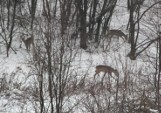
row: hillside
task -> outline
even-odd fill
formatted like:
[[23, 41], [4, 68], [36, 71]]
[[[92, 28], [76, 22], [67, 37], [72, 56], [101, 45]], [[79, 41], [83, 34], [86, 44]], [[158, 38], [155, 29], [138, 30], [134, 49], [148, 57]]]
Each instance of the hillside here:
[[[160, 29], [160, 5], [161, 1], [144, 0], [142, 4], [134, 6], [133, 19], [135, 25], [133, 31], [134, 35], [132, 35], [132, 22], [129, 21], [131, 9], [127, 10], [127, 0], [104, 0], [99, 1], [95, 0], [84, 1], [83, 3], [72, 0], [57, 1], [47, 0], [32, 2], [24, 0], [11, 3], [5, 2], [0, 3], [1, 9], [1, 13], [0, 43], [0, 92], [0, 113], [160, 113], [160, 92], [159, 57], [159, 43], [158, 32]], [[133, 50], [136, 50], [135, 55], [133, 54]], [[10, 4], [8, 9], [7, 4]], [[81, 11], [81, 6], [83, 7]], [[110, 13], [112, 14], [110, 18]]]

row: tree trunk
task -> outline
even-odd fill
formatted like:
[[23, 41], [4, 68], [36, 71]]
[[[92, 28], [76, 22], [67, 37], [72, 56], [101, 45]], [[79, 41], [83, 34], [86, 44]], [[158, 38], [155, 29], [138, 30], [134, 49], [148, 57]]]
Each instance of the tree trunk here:
[[90, 15], [91, 13], [89, 20], [89, 21], [91, 24], [89, 26], [89, 34], [88, 32], [89, 36], [89, 39], [92, 40], [92, 38], [94, 35], [94, 27], [95, 23], [92, 23], [95, 21], [96, 11], [98, 3], [98, 0], [94, 0], [93, 3], [93, 8], [91, 5], [91, 10], [90, 8], [91, 12]]
[[130, 12], [130, 16], [129, 20], [130, 26], [129, 32], [130, 36], [129, 34], [129, 40], [131, 44], [131, 50], [129, 54], [129, 57], [131, 60], [135, 60], [136, 58], [136, 50], [135, 37], [135, 28], [134, 19], [133, 21], [134, 17], [134, 14], [133, 16], [134, 10], [135, 9], [133, 5], [133, 1], [131, 0], [130, 4], [131, 3], [130, 5], [129, 3], [130, 7], [129, 5], [130, 10], [129, 8]]
[[33, 23], [35, 16], [36, 8], [37, 4], [37, 0], [32, 0], [31, 9], [31, 13], [30, 11], [31, 17], [31, 31], [33, 28]]
[[100, 29], [102, 21], [102, 19], [100, 18], [97, 25], [96, 33], [95, 38], [95, 42], [98, 43], [99, 39]]
[[13, 31], [15, 24], [15, 17], [16, 11], [17, 1], [15, 0], [14, 3], [14, 7], [12, 17], [12, 25], [10, 30], [9, 39], [9, 43], [7, 45], [7, 58], [9, 55], [9, 50], [11, 47], [11, 45], [13, 37], [12, 34], [13, 36]]
[[[80, 2], [79, 6], [80, 4], [79, 9], [80, 23], [80, 48], [85, 49], [87, 49], [87, 45], [86, 42], [87, 38], [86, 27], [86, 21], [87, 7], [87, 0], [84, 0], [84, 5], [82, 0], [78, 0], [80, 1], [79, 4]], [[82, 7], [84, 6], [84, 11]]]

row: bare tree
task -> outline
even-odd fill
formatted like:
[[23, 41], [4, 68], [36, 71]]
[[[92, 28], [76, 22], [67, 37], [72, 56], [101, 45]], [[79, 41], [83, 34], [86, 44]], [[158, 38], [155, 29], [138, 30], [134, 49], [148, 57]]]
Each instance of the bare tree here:
[[[11, 48], [11, 43], [12, 43], [13, 36], [12, 35], [13, 35], [13, 31], [15, 26], [15, 15], [16, 15], [17, 0], [14, 0], [13, 13], [12, 13], [12, 24], [11, 23], [10, 34], [9, 34], [9, 42], [7, 43], [7, 58], [9, 56], [9, 50]], [[9, 17], [8, 19], [10, 19]], [[10, 1], [10, 0], [9, 0]], [[10, 7], [9, 7], [10, 8]], [[10, 10], [10, 9], [9, 10]], [[9, 11], [8, 11], [9, 12]], [[9, 15], [8, 16], [9, 16]]]
[[80, 29], [80, 47], [83, 49], [87, 49], [87, 43], [86, 45], [87, 41], [86, 43], [87, 37], [86, 23], [87, 25], [86, 21], [88, 20], [86, 20], [87, 14], [87, 2], [88, 4], [87, 0], [77, 0], [76, 5], [76, 6], [78, 9], [79, 23], [80, 27], [79, 31]]
[[[97, 26], [96, 29], [95, 42], [98, 43], [99, 39], [100, 31], [102, 28], [102, 32], [100, 33], [104, 33], [102, 35], [106, 34], [107, 30], [108, 30], [109, 26], [108, 26], [110, 21], [109, 21], [112, 17], [113, 11], [116, 5], [117, 1], [118, 0], [104, 0], [104, 2], [102, 6], [101, 12], [99, 13], [97, 18], [96, 19]], [[105, 17], [105, 20], [102, 19]]]
[[[131, 44], [131, 50], [129, 54], [127, 55], [129, 56], [131, 60], [135, 60], [137, 56], [138, 56], [144, 51], [152, 44], [159, 39], [157, 38], [151, 39], [150, 41], [142, 42], [138, 44], [138, 41], [140, 29], [140, 21], [147, 11], [149, 11], [154, 5], [155, 7], [155, 5], [160, 3], [160, 1], [157, 2], [153, 4], [144, 11], [142, 12], [144, 13], [140, 14], [141, 5], [143, 4], [144, 0], [139, 0], [135, 1], [131, 0], [128, 0], [128, 10], [130, 11], [129, 24], [130, 25], [129, 32], [129, 41]], [[135, 37], [135, 29], [137, 26], [137, 34]], [[136, 12], [136, 16], [135, 18], [134, 16], [134, 12]], [[143, 47], [141, 46], [145, 46], [144, 48], [140, 49], [140, 47]], [[134, 21], [135, 19], [136, 18], [136, 21]]]
[[[36, 8], [37, 4], [37, 0], [31, 0], [31, 7], [29, 6], [29, 9], [31, 17], [31, 31], [33, 28], [33, 22], [35, 18]], [[29, 5], [29, 1], [28, 0], [28, 5]]]
[[[37, 59], [35, 62], [35, 66], [38, 67], [38, 71], [37, 71], [40, 78], [39, 85], [40, 91], [39, 89], [40, 97], [40, 104], [41, 108], [40, 110], [42, 113], [46, 111], [47, 107], [44, 104], [44, 96], [43, 98], [44, 91], [43, 93], [44, 88], [44, 84], [47, 84], [47, 90], [49, 97], [49, 106], [50, 104], [49, 111], [52, 113], [59, 113], [64, 112], [63, 106], [65, 96], [67, 96], [66, 93], [67, 84], [71, 82], [70, 81], [72, 75], [70, 69], [72, 60], [74, 59], [75, 55], [75, 51], [73, 51], [73, 47], [71, 42], [72, 42], [70, 38], [71, 34], [70, 35], [71, 31], [67, 28], [73, 27], [71, 25], [72, 10], [72, 6], [73, 0], [60, 0], [58, 1], [61, 7], [59, 7], [60, 12], [60, 17], [56, 17], [56, 15], [52, 13], [53, 9], [56, 9], [51, 6], [57, 7], [55, 2], [54, 1], [54, 5], [49, 5], [50, 1], [44, 0], [43, 1], [43, 14], [42, 18], [44, 22], [39, 22], [38, 28], [41, 32], [43, 34], [39, 34], [37, 35], [41, 37], [39, 43], [35, 44], [36, 51], [38, 56], [37, 55]], [[61, 21], [60, 21], [55, 18], [60, 18]], [[43, 46], [42, 45], [40, 49], [40, 41]], [[58, 29], [55, 32], [54, 29]], [[46, 76], [47, 73], [47, 79], [45, 76]], [[72, 108], [68, 110], [72, 110]], [[46, 54], [41, 54], [44, 53]], [[44, 77], [46, 78], [45, 80]]]

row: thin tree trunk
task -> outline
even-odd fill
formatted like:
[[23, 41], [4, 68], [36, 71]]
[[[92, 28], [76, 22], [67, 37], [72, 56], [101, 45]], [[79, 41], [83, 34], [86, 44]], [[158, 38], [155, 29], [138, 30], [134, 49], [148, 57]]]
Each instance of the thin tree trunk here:
[[10, 19], [10, 15], [11, 17], [10, 12], [11, 2], [12, 1], [8, 0], [7, 9], [8, 9], [8, 13], [7, 17], [8, 15], [7, 25], [7, 29], [9, 29]]
[[133, 1], [131, 0], [130, 9], [129, 8], [130, 12], [130, 17], [129, 21], [130, 23], [130, 27], [129, 34], [130, 34], [129, 38], [131, 45], [131, 50], [129, 56], [131, 60], [135, 60], [136, 58], [135, 54], [136, 56], [136, 51], [135, 38], [135, 33], [134, 35], [135, 31], [134, 33], [135, 29], [134, 19], [133, 21], [134, 17], [134, 14], [133, 16], [134, 10]]
[[35, 18], [36, 7], [37, 5], [37, 0], [30, 0], [32, 1], [31, 4], [32, 2], [31, 7], [31, 13], [30, 11], [31, 15], [31, 31], [33, 28], [33, 22]]
[[158, 109], [158, 112], [160, 113], [161, 112], [160, 107], [160, 82], [161, 68], [161, 32], [159, 35], [160, 39], [159, 37], [159, 50], [160, 48], [159, 55], [159, 71], [157, 85], [157, 95], [158, 107], [157, 105]]
[[12, 33], [13, 35], [13, 31], [15, 24], [15, 17], [16, 11], [17, 1], [15, 0], [14, 2], [14, 6], [12, 18], [12, 24], [9, 36], [9, 43], [7, 45], [7, 58], [9, 55], [9, 50], [11, 47], [12, 40], [13, 38]]
[[99, 39], [100, 29], [102, 21], [102, 19], [100, 18], [97, 25], [96, 33], [95, 38], [95, 42], [98, 43]]
[[[84, 5], [82, 0], [79, 0], [79, 10], [80, 24], [80, 47], [83, 49], [87, 49], [87, 45], [86, 42], [87, 38], [86, 27], [86, 20], [87, 6], [87, 0], [84, 0]], [[85, 9], [82, 8], [83, 6], [84, 8]]]

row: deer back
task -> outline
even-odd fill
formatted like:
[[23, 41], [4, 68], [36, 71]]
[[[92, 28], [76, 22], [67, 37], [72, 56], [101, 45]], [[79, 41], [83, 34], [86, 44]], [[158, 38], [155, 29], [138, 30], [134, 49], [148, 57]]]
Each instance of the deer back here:
[[105, 73], [103, 78], [104, 78], [106, 73], [108, 73], [108, 76], [109, 74], [112, 78], [112, 73], [114, 73], [118, 78], [119, 76], [119, 74], [117, 70], [109, 66], [103, 65], [100, 65], [96, 66], [96, 68], [94, 76], [94, 80], [96, 76], [97, 75], [101, 72], [104, 72]]
[[30, 37], [26, 39], [26, 41], [28, 44], [32, 44], [33, 42], [33, 37]]
[[117, 70], [109, 66], [105, 65], [98, 65], [97, 67], [96, 65], [95, 75], [101, 73], [99, 72], [109, 73], [107, 74], [112, 75], [113, 72], [116, 76], [119, 76], [119, 74]]
[[127, 39], [127, 35], [124, 34], [121, 30], [117, 30], [113, 29], [114, 30], [109, 30], [109, 34], [111, 37], [115, 35], [116, 36], [120, 37], [124, 37], [126, 41]]
[[96, 71], [95, 71], [97, 74], [101, 72], [103, 72], [111, 74], [114, 70], [114, 69], [109, 66], [102, 65], [98, 65], [97, 67], [96, 65]]

